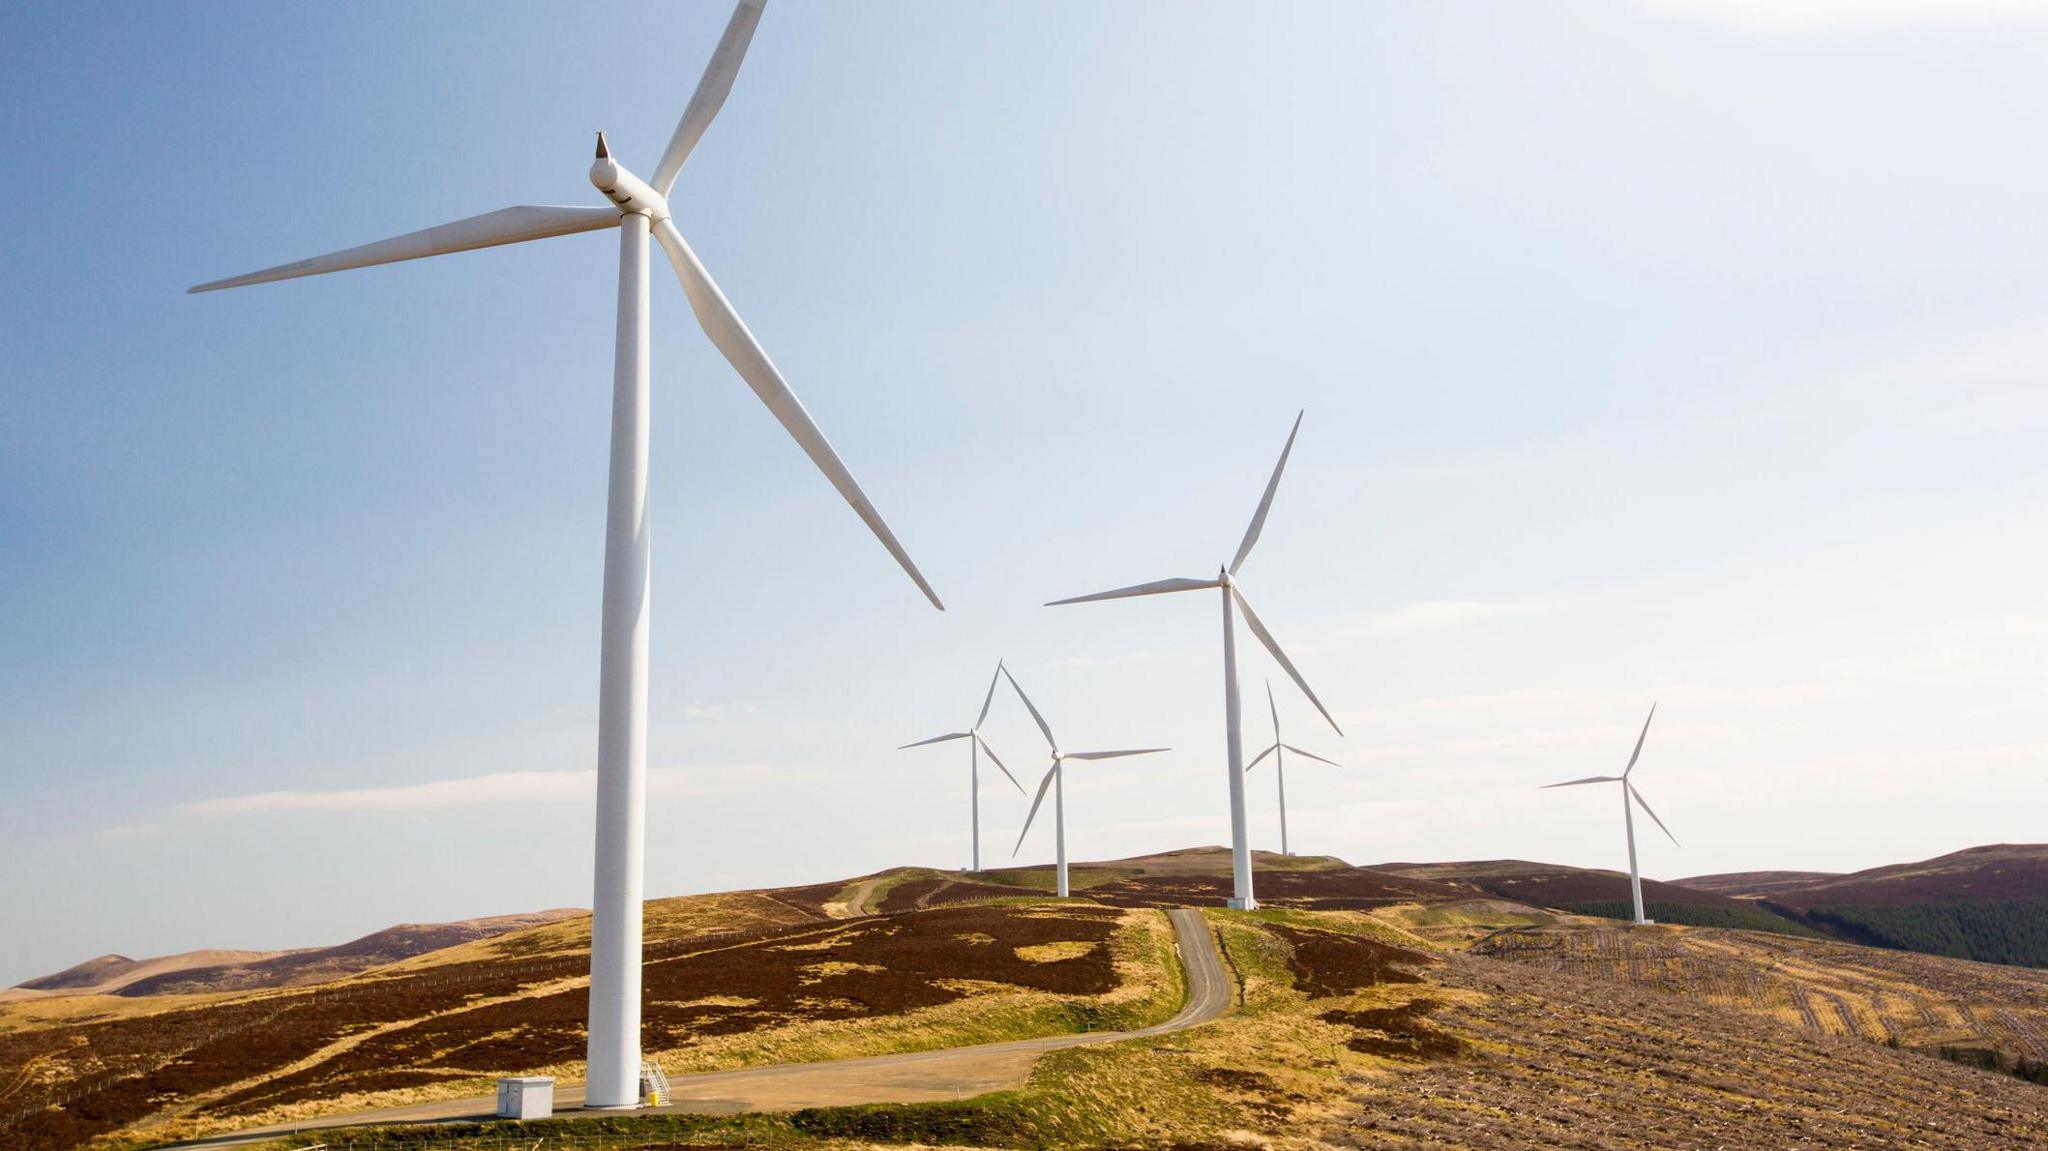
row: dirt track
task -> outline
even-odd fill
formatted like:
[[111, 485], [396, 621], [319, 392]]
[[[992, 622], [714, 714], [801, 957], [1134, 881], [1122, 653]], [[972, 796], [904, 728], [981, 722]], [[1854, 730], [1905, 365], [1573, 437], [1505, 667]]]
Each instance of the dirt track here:
[[[689, 1075], [672, 1078], [674, 1102], [658, 1110], [718, 1114], [885, 1102], [922, 1102], [958, 1099], [1022, 1085], [1039, 1055], [1047, 1051], [1147, 1037], [1184, 1029], [1211, 1020], [1230, 1006], [1233, 992], [1207, 924], [1198, 910], [1178, 909], [1168, 911], [1190, 989], [1182, 1011], [1166, 1022], [1135, 1031], [1072, 1034], [953, 1049]], [[360, 1125], [468, 1121], [492, 1118], [495, 1099], [482, 1096], [339, 1115], [166, 1146], [180, 1148], [227, 1147], [298, 1131]], [[557, 1086], [557, 1114], [576, 1114], [581, 1108], [582, 1084], [562, 1083]]]

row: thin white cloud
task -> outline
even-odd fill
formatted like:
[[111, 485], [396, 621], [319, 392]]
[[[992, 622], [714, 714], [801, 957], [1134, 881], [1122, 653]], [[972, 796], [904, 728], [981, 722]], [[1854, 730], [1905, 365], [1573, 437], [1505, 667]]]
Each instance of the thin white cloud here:
[[594, 787], [595, 771], [557, 771], [504, 772], [401, 786], [318, 790], [281, 790], [215, 798], [178, 804], [175, 809], [183, 813], [202, 816], [239, 815], [288, 811], [344, 812], [416, 812], [485, 805], [575, 801], [590, 798]]
[[[594, 798], [596, 771], [590, 770], [500, 772], [400, 786], [311, 790], [282, 790], [213, 798], [174, 805], [172, 810], [183, 815], [213, 817], [296, 811], [328, 813], [409, 813], [472, 807], [587, 802]], [[649, 768], [646, 787], [650, 796], [705, 793], [724, 789], [715, 780], [743, 780], [757, 784], [766, 772], [787, 780], [788, 772], [754, 765], [721, 765], [712, 769]]]
[[1654, 10], [1727, 24], [1747, 31], [1771, 34], [1804, 34], [1839, 31], [1886, 30], [1928, 25], [1976, 25], [2048, 20], [2048, 5], [2038, 0], [1640, 0]]

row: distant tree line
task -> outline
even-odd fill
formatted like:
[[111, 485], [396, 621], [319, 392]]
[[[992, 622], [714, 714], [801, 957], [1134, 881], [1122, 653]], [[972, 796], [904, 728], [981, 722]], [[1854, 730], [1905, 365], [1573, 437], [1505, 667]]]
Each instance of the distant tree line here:
[[1821, 906], [1805, 910], [1804, 919], [1848, 940], [1868, 945], [2010, 965], [2048, 967], [2048, 900], [2012, 900], [1995, 902], [1885, 906]]

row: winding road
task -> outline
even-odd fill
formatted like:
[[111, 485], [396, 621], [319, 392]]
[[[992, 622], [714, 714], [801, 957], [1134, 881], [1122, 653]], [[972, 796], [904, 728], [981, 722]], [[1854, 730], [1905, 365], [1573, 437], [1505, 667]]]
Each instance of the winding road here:
[[[1168, 910], [1188, 984], [1188, 998], [1180, 1011], [1168, 1021], [1134, 1031], [1077, 1033], [948, 1049], [675, 1076], [671, 1080], [671, 1101], [655, 1111], [725, 1114], [873, 1103], [904, 1103], [955, 1100], [1023, 1085], [1039, 1055], [1049, 1051], [1151, 1037], [1193, 1027], [1221, 1015], [1232, 1003], [1232, 982], [1223, 965], [1208, 923], [1196, 909]], [[292, 1132], [362, 1125], [472, 1121], [493, 1118], [495, 1097], [479, 1096], [330, 1116], [168, 1145], [172, 1148], [220, 1148], [250, 1143]], [[573, 1115], [581, 1109], [582, 1084], [558, 1084], [555, 1113]]]

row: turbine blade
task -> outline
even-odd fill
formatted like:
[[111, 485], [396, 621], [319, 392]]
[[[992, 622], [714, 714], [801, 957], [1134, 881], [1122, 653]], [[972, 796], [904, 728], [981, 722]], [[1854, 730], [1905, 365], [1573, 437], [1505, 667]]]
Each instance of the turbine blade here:
[[1623, 773], [1624, 780], [1635, 766], [1640, 755], [1650, 722], [1654, 719], [1656, 704], [1654, 701], [1643, 727], [1628, 764]]
[[1625, 787], [1633, 799], [1667, 836], [1675, 845], [1682, 846], [1649, 806], [1637, 790], [1630, 783], [1624, 782]]
[[527, 205], [510, 207], [407, 234], [237, 276], [196, 285], [186, 290], [192, 294], [278, 281], [538, 239], [617, 227], [621, 217], [616, 207], [540, 206]]
[[740, 0], [656, 168], [651, 185], [665, 197], [690, 154], [728, 97], [765, 5], [765, 0]]
[[1057, 743], [1046, 721], [1006, 667], [1000, 669], [1024, 704], [1046, 739], [1050, 748], [1057, 749]]
[[1343, 734], [1341, 729], [1307, 683], [1304, 678], [1259, 619], [1240, 590], [1233, 584], [1232, 593], [1248, 627], [1338, 734]]
[[1279, 459], [1266, 487], [1254, 516], [1228, 570], [1234, 575], [1244, 563], [1260, 536], [1302, 419], [1305, 414], [1305, 410], [1298, 414]]
[[1286, 750], [1315, 761], [1324, 763], [1331, 766], [1342, 767], [1343, 765], [1334, 761], [1310, 752], [1291, 744], [1283, 744]]
[[1621, 781], [1621, 777], [1598, 776], [1578, 779], [1543, 786], [1538, 789], [1546, 789], [1596, 783]]
[[1013, 857], [1016, 855], [1035, 818], [1036, 813], [1040, 808], [1047, 791], [1053, 780], [1058, 766], [1056, 762], [1054, 767], [1048, 770], [1041, 782], [1016, 845], [1013, 848]]
[[1074, 760], [1102, 760], [1159, 753], [1171, 750], [1170, 748], [1146, 748], [1139, 749], [1070, 753], [1065, 753], [1064, 758]]
[[1263, 750], [1249, 762], [1244, 765], [1243, 771], [1248, 773], [1268, 756], [1274, 754], [1281, 749], [1282, 744], [1276, 743]]
[[977, 732], [982, 723], [986, 720], [997, 687], [1003, 672], [1002, 662], [999, 660], [998, 668], [991, 678], [980, 713], [975, 722], [974, 728]]
[[1024, 794], [1024, 790], [1016, 778], [1003, 763], [986, 740], [977, 733], [972, 737], [980, 748], [1013, 784], [1019, 790], [1020, 794]]
[[1172, 578], [1049, 602], [1046, 606], [1057, 606], [1079, 603], [1214, 588], [1221, 586], [1220, 581], [1214, 579]]
[[957, 732], [937, 736], [900, 746], [898, 750], [906, 749], [966, 738], [972, 738], [972, 733], [964, 732]]
[[1269, 700], [1269, 706], [1277, 745], [1280, 738], [1280, 725], [1277, 714], [1277, 707], [1269, 678], [1264, 681]]
[[662, 220], [655, 225], [655, 234], [666, 251], [698, 321], [709, 338], [937, 609], [944, 610], [943, 605], [803, 406], [670, 220]]

